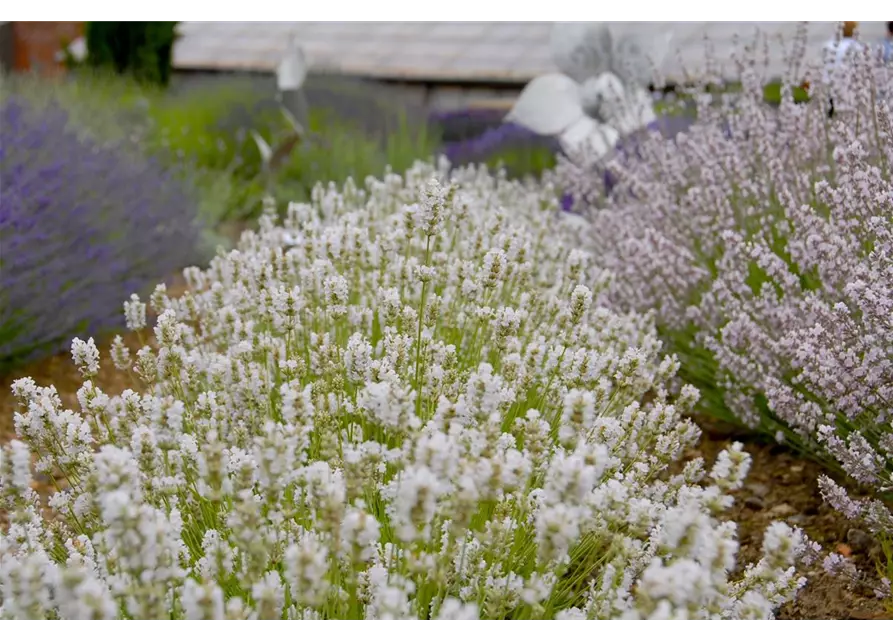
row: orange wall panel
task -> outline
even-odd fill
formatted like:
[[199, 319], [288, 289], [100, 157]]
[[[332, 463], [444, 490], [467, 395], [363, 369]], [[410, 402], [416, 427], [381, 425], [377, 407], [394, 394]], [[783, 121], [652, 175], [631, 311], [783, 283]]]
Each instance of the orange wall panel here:
[[57, 75], [64, 72], [64, 65], [55, 58], [63, 45], [83, 35], [84, 22], [13, 22], [14, 66], [15, 71], [36, 71], [45, 75]]

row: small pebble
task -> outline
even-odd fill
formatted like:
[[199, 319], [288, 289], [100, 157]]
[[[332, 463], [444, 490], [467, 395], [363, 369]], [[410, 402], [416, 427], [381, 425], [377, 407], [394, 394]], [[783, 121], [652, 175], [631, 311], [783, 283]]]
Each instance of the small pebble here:
[[747, 489], [755, 496], [762, 498], [769, 494], [769, 486], [765, 484], [761, 483], [753, 483], [748, 485], [747, 484]]
[[775, 517], [781, 517], [793, 514], [797, 511], [792, 506], [786, 503], [782, 503], [773, 507], [768, 511], [768, 515]]
[[862, 530], [855, 528], [850, 528], [846, 534], [846, 541], [853, 550], [855, 552], [859, 553], [868, 551], [871, 547], [873, 543], [871, 536]]

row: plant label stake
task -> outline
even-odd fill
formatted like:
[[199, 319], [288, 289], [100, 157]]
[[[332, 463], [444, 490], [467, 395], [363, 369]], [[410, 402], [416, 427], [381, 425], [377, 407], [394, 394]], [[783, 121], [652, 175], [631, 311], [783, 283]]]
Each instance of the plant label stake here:
[[289, 111], [294, 120], [307, 127], [309, 115], [306, 98], [303, 91], [303, 85], [306, 79], [308, 68], [304, 53], [298, 44], [296, 39], [293, 35], [289, 40], [286, 52], [276, 71], [278, 92], [280, 100], [284, 108]]
[[307, 75], [307, 63], [302, 49], [298, 45], [296, 39], [293, 35], [289, 40], [286, 51], [276, 70], [277, 86], [282, 114], [292, 129], [275, 148], [265, 140], [258, 131], [252, 129], [251, 133], [260, 153], [262, 162], [262, 170], [266, 184], [266, 195], [271, 196], [274, 174], [284, 163], [298, 143], [305, 137], [306, 131], [300, 120], [306, 121], [308, 111], [302, 87]]

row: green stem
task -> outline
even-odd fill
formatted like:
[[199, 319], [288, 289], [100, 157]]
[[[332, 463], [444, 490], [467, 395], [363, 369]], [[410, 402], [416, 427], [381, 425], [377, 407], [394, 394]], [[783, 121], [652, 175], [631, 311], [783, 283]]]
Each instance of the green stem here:
[[[422, 287], [417, 332], [415, 366], [414, 380], [417, 392], [416, 405], [416, 413], [421, 419], [422, 397], [422, 387], [420, 378], [421, 372], [421, 343], [422, 331], [424, 323], [424, 317], [427, 289], [427, 280], [423, 280]], [[426, 269], [429, 265], [430, 259], [430, 254], [431, 236], [429, 235], [426, 240], [425, 263]]]

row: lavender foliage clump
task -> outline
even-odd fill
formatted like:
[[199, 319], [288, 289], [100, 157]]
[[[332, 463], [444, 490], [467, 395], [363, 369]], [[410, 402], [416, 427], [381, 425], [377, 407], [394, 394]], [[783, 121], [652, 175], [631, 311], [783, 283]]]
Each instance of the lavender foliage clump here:
[[0, 352], [0, 368], [66, 348], [72, 337], [81, 334], [93, 335], [119, 327], [122, 300], [193, 262], [200, 232], [196, 219], [198, 207], [192, 192], [157, 163], [139, 156], [123, 145], [100, 145], [72, 131], [65, 110], [53, 104], [38, 107], [14, 95], [4, 100], [0, 114]]
[[[732, 100], [700, 91], [697, 122], [672, 140], [656, 135], [644, 137], [634, 153], [608, 163], [619, 184], [607, 199], [589, 198], [603, 190], [602, 176], [584, 163], [559, 160], [560, 183], [580, 202], [593, 202], [586, 212], [593, 222], [593, 251], [616, 276], [611, 294], [615, 306], [655, 312], [667, 343], [681, 355], [684, 376], [705, 391], [702, 409], [723, 420], [758, 429], [816, 455], [882, 496], [893, 487], [893, 162], [893, 109], [887, 97], [893, 95], [893, 68], [880, 62], [870, 48], [856, 55], [825, 83], [817, 63], [802, 60], [802, 41], [790, 53], [791, 73], [784, 84], [789, 87], [809, 81], [811, 101], [797, 105], [789, 89], [776, 110], [764, 105], [763, 88], [767, 80], [754, 51], [737, 60], [744, 90]], [[845, 514], [863, 519], [874, 532], [893, 534], [893, 517], [881, 501], [854, 502], [827, 477], [820, 487], [827, 500]], [[834, 116], [828, 117], [828, 103], [833, 96]]]

